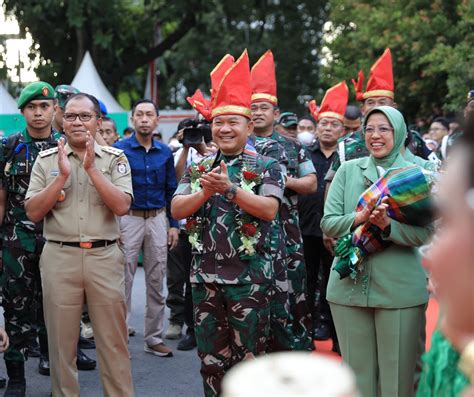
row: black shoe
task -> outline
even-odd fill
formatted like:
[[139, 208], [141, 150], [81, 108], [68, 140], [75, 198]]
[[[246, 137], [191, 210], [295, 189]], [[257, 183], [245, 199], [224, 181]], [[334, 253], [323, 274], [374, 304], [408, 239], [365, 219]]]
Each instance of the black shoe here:
[[8, 376], [9, 380], [8, 379], [7, 389], [5, 390], [4, 397], [25, 397], [26, 388], [26, 384], [24, 374], [24, 362], [5, 361]]
[[316, 340], [328, 340], [330, 337], [330, 333], [329, 326], [325, 324], [323, 324], [318, 327], [314, 329], [313, 334], [313, 339]]
[[35, 338], [28, 347], [28, 357], [40, 357], [41, 353], [40, 350], [40, 346], [38, 342]]
[[46, 376], [50, 376], [50, 368], [49, 359], [47, 356], [43, 355], [41, 355], [39, 361], [38, 368], [38, 372], [42, 375]]
[[0, 388], [4, 388], [6, 385], [6, 378], [5, 378], [1, 376], [0, 377]]
[[96, 347], [95, 342], [86, 338], [80, 336], [79, 338], [78, 345], [78, 349], [95, 349]]
[[189, 334], [188, 334], [182, 339], [181, 339], [177, 346], [177, 350], [184, 351], [186, 351], [194, 349], [197, 345], [195, 337], [193, 333]]
[[84, 353], [79, 349], [77, 351], [77, 362], [76, 360], [77, 369], [85, 371], [86, 370], [94, 370], [96, 367], [96, 361], [90, 358]]

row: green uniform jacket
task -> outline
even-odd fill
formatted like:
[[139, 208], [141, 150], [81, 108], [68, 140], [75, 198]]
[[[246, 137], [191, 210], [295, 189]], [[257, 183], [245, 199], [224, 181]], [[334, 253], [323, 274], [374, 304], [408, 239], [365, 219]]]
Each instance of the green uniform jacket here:
[[[382, 252], [371, 255], [364, 260], [363, 265], [364, 269], [355, 280], [348, 278], [340, 280], [337, 271], [331, 271], [327, 289], [327, 301], [341, 305], [388, 308], [402, 308], [420, 305], [428, 302], [428, 293], [426, 289], [427, 279], [419, 258], [416, 248], [424, 243], [430, 236], [433, 230], [429, 227], [420, 227], [407, 225], [391, 220], [391, 232], [386, 238], [394, 243]], [[331, 237], [341, 237], [350, 233], [355, 216], [355, 209], [360, 195], [374, 182], [378, 179], [378, 174], [374, 163], [368, 157], [344, 162], [337, 172], [329, 190], [325, 205], [321, 226], [324, 233]], [[400, 154], [392, 166], [393, 168], [404, 167], [412, 164], [404, 160]]]

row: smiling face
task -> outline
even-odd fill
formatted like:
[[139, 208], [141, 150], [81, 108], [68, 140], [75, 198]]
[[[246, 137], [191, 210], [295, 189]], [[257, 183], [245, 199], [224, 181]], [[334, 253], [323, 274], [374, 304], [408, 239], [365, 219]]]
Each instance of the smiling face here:
[[151, 103], [144, 102], [137, 105], [131, 118], [135, 131], [139, 134], [143, 136], [147, 136], [151, 135], [158, 125], [159, 118], [158, 117], [155, 106]]
[[269, 102], [254, 102], [251, 106], [252, 118], [255, 134], [260, 136], [260, 135], [273, 132], [274, 121], [279, 117], [279, 111]]
[[[87, 141], [86, 134], [88, 130], [92, 136], [95, 136], [98, 128], [100, 128], [102, 120], [98, 116], [94, 110], [94, 104], [86, 97], [78, 97], [77, 99], [73, 98], [69, 100], [64, 111], [63, 125], [64, 131], [67, 137], [69, 145], [76, 148], [84, 148]], [[68, 121], [69, 117], [75, 115], [76, 115], [75, 120]], [[86, 121], [81, 121], [80, 117], [87, 118], [91, 119]]]
[[438, 122], [433, 122], [430, 127], [429, 131], [430, 135], [430, 138], [434, 140], [439, 143], [441, 142], [444, 136], [448, 134], [448, 130], [442, 123]]
[[21, 111], [29, 128], [35, 131], [40, 130], [51, 127], [51, 124], [54, 116], [55, 108], [54, 100], [50, 99], [43, 99], [39, 100], [33, 100], [29, 102], [25, 105]]
[[212, 122], [212, 130], [213, 140], [217, 145], [223, 154], [231, 156], [240, 154], [243, 150], [249, 136], [253, 130], [253, 122], [240, 115], [222, 115], [214, 118]]
[[376, 158], [383, 158], [389, 155], [394, 146], [393, 128], [385, 115], [379, 112], [377, 112], [370, 115], [367, 121], [365, 129], [365, 140], [366, 146], [370, 153]]

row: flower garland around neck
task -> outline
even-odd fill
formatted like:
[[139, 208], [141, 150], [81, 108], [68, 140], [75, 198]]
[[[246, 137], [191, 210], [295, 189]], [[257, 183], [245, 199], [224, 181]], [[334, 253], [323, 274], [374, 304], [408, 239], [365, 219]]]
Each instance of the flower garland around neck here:
[[[238, 232], [240, 236], [241, 245], [239, 246], [238, 251], [246, 256], [253, 256], [256, 252], [256, 246], [261, 235], [259, 223], [255, 218], [248, 214], [244, 213], [240, 213], [235, 217], [238, 227]], [[203, 218], [198, 216], [192, 216], [187, 218], [185, 228], [188, 233], [188, 239], [193, 249], [199, 253], [202, 253], [203, 247], [201, 240], [201, 234], [203, 226]], [[240, 180], [239, 186], [245, 191], [254, 193], [253, 189], [260, 184], [262, 179], [255, 169], [248, 166], [244, 166], [241, 173], [239, 174]], [[202, 162], [189, 168], [189, 172], [191, 181], [191, 192], [194, 193], [202, 189], [199, 180], [203, 174], [210, 171], [214, 160], [210, 160], [208, 163]]]

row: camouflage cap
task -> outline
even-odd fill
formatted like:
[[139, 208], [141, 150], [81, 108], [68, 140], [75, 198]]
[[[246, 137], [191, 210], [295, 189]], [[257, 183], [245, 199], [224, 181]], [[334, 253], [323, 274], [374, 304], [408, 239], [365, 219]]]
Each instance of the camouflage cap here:
[[33, 100], [50, 99], [55, 99], [54, 90], [52, 86], [48, 83], [42, 81], [38, 81], [30, 84], [25, 87], [21, 92], [20, 96], [17, 102], [18, 108], [21, 109], [29, 102]]
[[58, 103], [59, 107], [64, 108], [64, 105], [66, 101], [71, 95], [75, 94], [80, 93], [80, 90], [70, 85], [57, 85], [55, 89], [55, 96], [58, 101]]
[[296, 114], [291, 112], [282, 112], [278, 124], [280, 124], [284, 127], [286, 128], [298, 124], [298, 118]]

